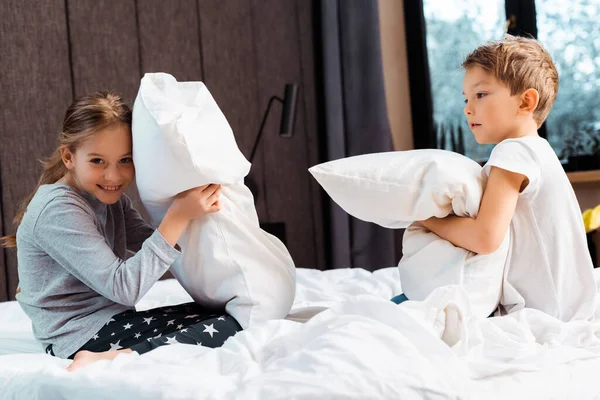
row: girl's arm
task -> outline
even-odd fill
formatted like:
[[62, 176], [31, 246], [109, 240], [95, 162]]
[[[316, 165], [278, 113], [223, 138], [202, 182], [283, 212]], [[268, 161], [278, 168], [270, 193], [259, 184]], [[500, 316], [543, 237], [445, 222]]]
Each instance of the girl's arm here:
[[36, 243], [40, 250], [59, 264], [67, 271], [93, 290], [111, 301], [128, 306], [134, 306], [158, 279], [164, 274], [179, 254], [158, 231], [151, 235], [136, 254], [126, 260], [120, 258], [115, 254], [96, 224], [96, 217], [84, 200], [74, 196], [60, 197], [50, 202], [40, 214], [31, 232]]
[[31, 233], [40, 250], [44, 252], [70, 273], [93, 290], [114, 302], [128, 306], [134, 306], [150, 288], [166, 271], [180, 253], [173, 247], [191, 220], [219, 210], [220, 206], [218, 199], [221, 190], [216, 184], [188, 190], [178, 195], [158, 228], [144, 243], [135, 255], [125, 260], [116, 256], [95, 223], [95, 216], [83, 199], [73, 196], [60, 197], [49, 203], [39, 215]]
[[487, 254], [496, 250], [502, 243], [514, 214], [519, 194], [528, 183], [527, 178], [523, 175], [492, 166], [477, 218], [469, 218], [450, 216], [442, 219], [433, 217], [422, 222], [425, 227], [442, 238], [447, 240], [456, 246], [461, 247], [478, 254]]
[[144, 241], [148, 239], [154, 232], [153, 227], [143, 219], [139, 212], [134, 208], [128, 196], [124, 195], [121, 198], [126, 227], [126, 245], [127, 249], [133, 252], [139, 251]]

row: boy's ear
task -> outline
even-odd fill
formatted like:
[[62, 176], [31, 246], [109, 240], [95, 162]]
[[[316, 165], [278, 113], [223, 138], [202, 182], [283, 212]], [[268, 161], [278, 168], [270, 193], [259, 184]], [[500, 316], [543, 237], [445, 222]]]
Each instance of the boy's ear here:
[[64, 146], [60, 148], [61, 156], [63, 162], [66, 168], [70, 170], [74, 168], [73, 154], [70, 151], [66, 146]]
[[539, 100], [539, 94], [537, 90], [532, 88], [525, 90], [521, 95], [521, 103], [519, 107], [520, 111], [528, 113], [533, 113], [537, 107]]

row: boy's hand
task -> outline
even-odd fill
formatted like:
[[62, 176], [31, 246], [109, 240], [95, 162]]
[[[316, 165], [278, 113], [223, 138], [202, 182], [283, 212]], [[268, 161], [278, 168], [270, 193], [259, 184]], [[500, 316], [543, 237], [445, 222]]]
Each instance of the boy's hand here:
[[519, 194], [528, 183], [524, 175], [501, 169], [496, 167], [492, 167], [481, 203], [477, 218], [471, 218], [451, 216], [442, 219], [433, 217], [425, 221], [422, 221], [422, 225], [442, 238], [448, 240], [457, 247], [461, 247], [478, 254], [487, 254], [496, 250], [502, 243], [514, 214]]

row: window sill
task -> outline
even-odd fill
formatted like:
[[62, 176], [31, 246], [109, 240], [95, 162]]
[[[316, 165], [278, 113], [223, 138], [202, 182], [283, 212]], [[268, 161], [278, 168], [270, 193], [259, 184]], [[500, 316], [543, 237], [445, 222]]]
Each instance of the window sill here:
[[592, 171], [571, 172], [567, 173], [569, 180], [572, 184], [579, 183], [593, 183], [600, 182], [600, 170], [590, 170]]

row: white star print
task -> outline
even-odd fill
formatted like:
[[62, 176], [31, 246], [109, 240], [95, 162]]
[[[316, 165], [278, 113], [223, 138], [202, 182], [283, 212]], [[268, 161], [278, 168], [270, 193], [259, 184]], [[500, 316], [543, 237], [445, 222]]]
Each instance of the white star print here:
[[174, 320], [167, 321], [167, 326], [172, 325], [174, 324], [175, 320], [173, 319]]
[[199, 346], [202, 346], [202, 343], [201, 342], [196, 344]]
[[159, 333], [158, 335], [154, 337], [154, 339], [158, 339], [159, 338], [163, 335]]
[[220, 317], [216, 320], [221, 321], [225, 321], [225, 318], [224, 317]]
[[166, 344], [170, 344], [168, 345], [174, 344], [181, 343], [177, 341], [175, 336], [174, 336], [171, 338], [167, 337], [167, 339]]
[[192, 315], [187, 315], [185, 318], [185, 319], [198, 317], [200, 315], [194, 314]]
[[129, 323], [127, 323], [127, 324], [123, 326], [125, 330], [126, 330], [130, 329], [133, 325]]
[[106, 327], [110, 322], [112, 322], [116, 321], [112, 318], [106, 323]]
[[180, 330], [181, 329], [183, 328], [183, 324], [179, 324], [176, 329]]
[[146, 322], [149, 326], [150, 324], [153, 320], [156, 320], [152, 317], [148, 318], [144, 318], [144, 322]]
[[116, 342], [118, 343], [112, 344], [114, 343], [110, 343], [110, 351], [114, 350], [118, 350], [123, 348], [120, 344], [120, 340]]
[[98, 334], [94, 334], [94, 337], [93, 335], [92, 339], [97, 340], [99, 338]]
[[112, 334], [111, 332], [111, 336], [114, 336], [115, 335], [114, 331]]
[[141, 337], [141, 334], [140, 333], [136, 333], [134, 336], [134, 338], [139, 339], [137, 338]]
[[180, 332], [187, 333], [188, 329], [189, 328], [184, 328], [186, 329], [181, 329]]
[[205, 324], [203, 324], [205, 328], [206, 329], [202, 332], [206, 332], [210, 334], [211, 338], [212, 338], [214, 333], [218, 333], [219, 331], [215, 329], [214, 328], [213, 324], [212, 324], [209, 326]]
[[154, 333], [157, 332], [157, 329], [154, 329], [153, 333], [154, 331]]

